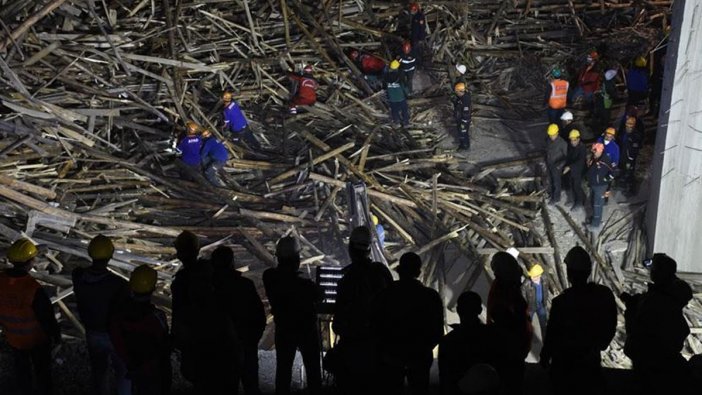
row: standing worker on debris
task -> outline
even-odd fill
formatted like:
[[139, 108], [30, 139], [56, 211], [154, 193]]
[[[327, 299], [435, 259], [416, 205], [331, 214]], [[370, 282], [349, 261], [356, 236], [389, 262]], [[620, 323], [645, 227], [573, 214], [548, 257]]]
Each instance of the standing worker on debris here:
[[242, 111], [238, 103], [233, 100], [233, 95], [230, 91], [225, 91], [222, 96], [223, 104], [224, 108], [223, 112], [224, 124], [224, 135], [231, 132], [232, 140], [235, 144], [245, 143], [251, 149], [260, 149], [260, 144], [254, 136]]
[[200, 171], [201, 161], [200, 152], [202, 145], [202, 141], [199, 135], [201, 127], [195, 122], [190, 120], [185, 123], [186, 129], [186, 135], [181, 138], [177, 145], [177, 151], [180, 155], [180, 160], [184, 166], [180, 170], [181, 178], [188, 180], [194, 179], [194, 174], [199, 173]]
[[266, 325], [266, 318], [263, 304], [252, 280], [243, 277], [242, 273], [235, 269], [233, 252], [230, 247], [220, 246], [213, 251], [211, 261], [214, 271], [214, 283], [216, 296], [224, 312], [229, 314], [234, 324], [242, 346], [242, 362], [241, 379], [246, 395], [260, 395], [258, 376], [259, 369], [258, 360], [258, 345]]
[[584, 99], [587, 108], [591, 111], [595, 92], [599, 90], [600, 84], [600, 75], [598, 70], [597, 70], [599, 55], [596, 51], [593, 51], [587, 55], [585, 66], [581, 70], [578, 76], [576, 89], [573, 96], [573, 102], [581, 98]]
[[418, 60], [420, 68], [422, 68], [424, 63], [424, 48], [426, 44], [425, 42], [427, 35], [426, 17], [418, 2], [411, 2], [408, 7], [411, 16], [410, 29], [410, 39], [412, 47], [415, 49], [415, 54]]
[[616, 130], [612, 127], [608, 127], [605, 131], [604, 135], [598, 138], [598, 142], [604, 144], [604, 152], [608, 157], [610, 161], [612, 166], [616, 169], [618, 166], [620, 158], [620, 150], [618, 145], [615, 139], [616, 135]]
[[547, 129], [548, 138], [546, 152], [546, 165], [549, 176], [550, 188], [550, 199], [549, 204], [555, 204], [560, 201], [561, 189], [561, 179], [567, 156], [567, 144], [563, 139], [559, 137], [559, 129], [557, 124], [550, 124]]
[[585, 202], [585, 195], [582, 183], [586, 168], [586, 164], [587, 154], [585, 145], [581, 142], [580, 133], [577, 129], [572, 129], [569, 134], [569, 139], [570, 143], [568, 147], [568, 152], [566, 160], [566, 165], [563, 170], [563, 174], [568, 176], [569, 184], [572, 194], [572, 202], [571, 211], [583, 206]]
[[129, 285], [132, 294], [118, 308], [110, 324], [110, 337], [116, 351], [125, 364], [132, 382], [132, 387], [136, 395], [148, 394], [153, 395], [170, 395], [172, 374], [171, 369], [171, 344], [167, 319], [165, 313], [154, 306], [150, 300], [156, 286], [158, 272], [144, 263], [135, 269], [130, 276]]
[[458, 82], [454, 86], [455, 95], [453, 99], [454, 113], [454, 118], [457, 123], [458, 129], [459, 150], [466, 150], [470, 149], [470, 136], [469, 131], [471, 123], [472, 111], [471, 94], [467, 90], [467, 85], [462, 82]]
[[400, 62], [400, 68], [408, 88], [408, 94], [412, 95], [413, 89], [413, 77], [416, 67], [416, 58], [414, 55], [412, 46], [409, 41], [405, 41], [402, 46], [402, 54], [398, 58]]
[[524, 297], [528, 304], [529, 308], [530, 320], [532, 321], [535, 314], [538, 318], [541, 334], [541, 339], [545, 338], [547, 323], [547, 315], [548, 285], [547, 279], [543, 276], [544, 270], [542, 266], [537, 263], [532, 266], [527, 273], [529, 277], [522, 286], [522, 292]]
[[376, 234], [377, 235], [379, 244], [382, 250], [384, 248], [385, 236], [385, 230], [382, 224], [379, 223], [379, 219], [376, 215], [372, 215], [372, 221], [375, 228]]
[[592, 147], [592, 156], [588, 163], [587, 176], [588, 183], [591, 189], [592, 216], [589, 225], [590, 230], [596, 230], [601, 224], [605, 196], [608, 188], [613, 178], [613, 167], [608, 157], [604, 153], [604, 145], [601, 143], [595, 143]]
[[222, 187], [226, 186], [219, 177], [219, 175], [223, 170], [225, 164], [228, 159], [228, 153], [226, 148], [223, 143], [217, 140], [207, 128], [202, 131], [202, 146], [200, 154], [202, 161], [202, 166], [206, 178], [214, 187]]
[[110, 361], [117, 380], [117, 394], [122, 395], [131, 394], [131, 383], [127, 376], [127, 371], [124, 362], [117, 354], [109, 336], [109, 323], [116, 309], [128, 296], [128, 283], [120, 277], [108, 270], [108, 264], [114, 254], [114, 245], [108, 237], [100, 234], [94, 237], [88, 245], [88, 253], [92, 260], [92, 265], [87, 268], [76, 268], [72, 274], [74, 290], [79, 316], [86, 330], [86, 337], [88, 353], [90, 361], [93, 390], [95, 394], [104, 395], [110, 394], [108, 367]]
[[646, 57], [640, 56], [633, 60], [633, 64], [626, 74], [627, 90], [628, 96], [627, 105], [641, 105], [649, 97], [649, 71], [647, 67]]
[[311, 65], [305, 65], [303, 68], [301, 73], [288, 73], [288, 77], [292, 80], [293, 84], [291, 91], [291, 100], [289, 110], [290, 114], [297, 114], [297, 106], [301, 105], [310, 106], [315, 104], [317, 100], [317, 95], [316, 91], [318, 87], [318, 81], [312, 76], [313, 69]]
[[550, 124], [557, 124], [564, 113], [567, 102], [567, 99], [569, 84], [566, 80], [562, 79], [562, 71], [558, 68], [554, 68], [551, 73], [552, 78], [547, 89], [546, 100], [548, 105], [547, 116]]
[[276, 395], [289, 395], [296, 349], [300, 351], [307, 375], [307, 383], [310, 395], [318, 395], [321, 391], [320, 344], [316, 305], [321, 301], [322, 291], [313, 281], [301, 277], [298, 271], [300, 267], [300, 252], [296, 239], [289, 236], [279, 240], [276, 247], [277, 267], [268, 269], [263, 273], [263, 283], [270, 303], [275, 324], [276, 369], [275, 390]]
[[625, 123], [624, 131], [620, 134], [621, 152], [622, 185], [626, 193], [633, 193], [636, 188], [635, 172], [636, 170], [636, 162], [642, 145], [643, 133], [639, 133], [636, 129], [637, 121], [635, 117], [627, 117]]
[[390, 65], [390, 68], [384, 77], [384, 81], [387, 97], [391, 112], [391, 118], [394, 125], [398, 125], [404, 128], [409, 127], [409, 112], [407, 100], [408, 96], [408, 90], [403, 77], [399, 70], [401, 63], [397, 60], [393, 60]]
[[61, 341], [59, 326], [56, 320], [50, 299], [39, 283], [29, 275], [34, 259], [38, 254], [38, 248], [28, 239], [19, 239], [11, 245], [7, 252], [7, 259], [14, 266], [0, 273], [0, 327], [9, 346], [14, 364], [18, 395], [32, 395], [33, 373], [35, 378], [34, 383], [38, 389], [40, 395], [48, 395], [52, 393], [51, 363], [51, 348], [59, 345]]

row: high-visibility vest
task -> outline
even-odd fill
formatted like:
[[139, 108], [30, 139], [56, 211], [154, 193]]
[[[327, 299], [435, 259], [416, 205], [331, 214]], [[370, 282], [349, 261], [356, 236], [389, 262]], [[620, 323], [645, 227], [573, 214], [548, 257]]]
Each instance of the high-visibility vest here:
[[567, 101], [567, 94], [569, 86], [568, 82], [560, 79], [556, 79], [551, 82], [551, 94], [549, 100], [549, 107], [553, 109], [562, 109], [566, 107]]
[[12, 277], [0, 272], [0, 323], [8, 343], [17, 350], [29, 350], [46, 343], [48, 338], [37, 319], [32, 307], [36, 291], [41, 288], [40, 284], [30, 276]]

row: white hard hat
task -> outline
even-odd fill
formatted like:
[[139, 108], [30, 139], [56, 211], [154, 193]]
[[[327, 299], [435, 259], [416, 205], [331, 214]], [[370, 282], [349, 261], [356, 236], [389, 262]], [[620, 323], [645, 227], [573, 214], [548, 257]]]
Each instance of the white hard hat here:
[[616, 77], [617, 73], [617, 70], [615, 69], [610, 69], [605, 72], [605, 78], [607, 81], [611, 80]]
[[456, 64], [456, 66], [455, 66], [457, 70], [460, 74], [465, 74], [467, 70], [466, 66], [461, 64]]
[[513, 256], [515, 258], [519, 257], [520, 251], [513, 247], [511, 247], [507, 249], [506, 252]]
[[564, 121], [572, 121], [573, 119], [573, 114], [570, 112], [569, 111], [565, 111], [561, 116], [561, 118], [560, 119]]

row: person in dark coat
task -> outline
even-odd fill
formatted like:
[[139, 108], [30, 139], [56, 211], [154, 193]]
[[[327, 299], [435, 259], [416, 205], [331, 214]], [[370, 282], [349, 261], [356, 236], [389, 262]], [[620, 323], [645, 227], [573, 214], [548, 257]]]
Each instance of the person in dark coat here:
[[297, 241], [289, 236], [279, 240], [276, 249], [278, 264], [276, 268], [267, 269], [263, 275], [263, 281], [275, 323], [276, 379], [276, 395], [289, 395], [295, 351], [300, 350], [307, 375], [307, 383], [310, 394], [315, 395], [320, 393], [321, 389], [320, 345], [316, 306], [322, 300], [322, 291], [315, 283], [300, 276], [300, 256]]
[[681, 354], [686, 339], [690, 332], [689, 325], [682, 311], [692, 298], [692, 290], [687, 283], [676, 276], [677, 264], [672, 258], [665, 254], [655, 254], [652, 260], [650, 276], [652, 283], [648, 283], [648, 291], [643, 294], [632, 296], [625, 293], [622, 297], [626, 304], [625, 321], [627, 337], [624, 349], [625, 353], [633, 362], [637, 393], [657, 395], [670, 394], [692, 394], [690, 386], [691, 374], [686, 360]]
[[534, 264], [527, 274], [529, 278], [525, 280], [522, 286], [522, 293], [529, 306], [529, 315], [532, 322], [535, 314], [538, 318], [540, 331], [542, 340], [545, 335], [548, 315], [547, 309], [548, 291], [548, 282], [546, 277], [543, 277], [544, 269], [540, 264]]
[[411, 17], [410, 26], [410, 38], [411, 44], [415, 51], [420, 67], [423, 65], [424, 59], [424, 48], [426, 44], [427, 30], [426, 17], [418, 2], [413, 2], [409, 4], [409, 9]]
[[400, 279], [391, 284], [377, 296], [373, 309], [373, 330], [378, 334], [378, 350], [380, 361], [381, 390], [387, 394], [402, 394], [406, 376], [411, 394], [424, 395], [429, 392], [430, 369], [433, 361], [432, 350], [439, 342], [443, 334], [444, 321], [442, 300], [438, 292], [423, 285], [418, 279], [421, 272], [421, 259], [417, 254], [410, 252], [402, 255], [397, 271]]
[[579, 129], [572, 129], [569, 134], [569, 139], [570, 143], [568, 147], [568, 152], [564, 169], [563, 174], [567, 176], [572, 194], [572, 205], [570, 209], [572, 211], [583, 206], [585, 202], [585, 193], [583, 189], [583, 178], [586, 168], [587, 153], [585, 145], [581, 141]]
[[393, 60], [388, 71], [384, 77], [384, 87], [386, 91], [388, 103], [391, 111], [391, 117], [393, 124], [403, 127], [409, 126], [409, 110], [407, 102], [409, 91], [405, 81], [404, 76], [400, 71], [400, 62], [397, 60]]
[[586, 175], [591, 191], [592, 217], [589, 224], [590, 230], [596, 230], [601, 224], [606, 193], [609, 186], [614, 177], [613, 174], [614, 169], [608, 157], [604, 153], [604, 145], [601, 143], [595, 143], [592, 147], [592, 158], [590, 158]]
[[266, 317], [264, 307], [253, 281], [242, 276], [241, 272], [234, 268], [234, 258], [232, 250], [228, 247], [220, 246], [213, 251], [211, 261], [214, 271], [214, 284], [216, 296], [221, 305], [222, 309], [230, 315], [236, 329], [242, 349], [241, 381], [246, 395], [256, 395], [260, 394], [258, 375], [259, 371], [258, 356], [258, 345], [266, 326]]
[[459, 150], [466, 150], [470, 149], [470, 128], [472, 117], [472, 109], [471, 94], [467, 89], [467, 85], [461, 81], [455, 84], [454, 89], [455, 95], [452, 100], [454, 109], [454, 119], [457, 125], [458, 132]]
[[343, 269], [343, 276], [338, 285], [334, 314], [333, 329], [340, 339], [338, 344], [341, 366], [335, 377], [342, 393], [347, 394], [366, 394], [376, 389], [374, 383], [377, 363], [376, 348], [377, 339], [371, 325], [371, 315], [374, 299], [394, 281], [392, 275], [385, 264], [372, 261], [370, 257], [372, 236], [368, 227], [362, 226], [354, 229], [350, 235], [348, 251], [352, 262]]
[[620, 135], [620, 159], [621, 163], [620, 167], [622, 172], [621, 179], [621, 186], [628, 193], [633, 193], [636, 188], [636, 183], [635, 176], [637, 159], [643, 142], [643, 133], [639, 133], [636, 128], [637, 121], [635, 117], [627, 117], [624, 125], [624, 129]]
[[601, 370], [601, 352], [607, 348], [615, 334], [617, 322], [617, 308], [612, 291], [608, 287], [587, 281], [593, 269], [589, 254], [581, 247], [577, 246], [569, 251], [565, 258], [568, 279], [572, 286], [553, 299], [545, 339], [540, 358], [541, 365], [550, 369], [550, 374], [555, 394], [604, 394], [604, 383]]
[[640, 56], [633, 60], [632, 67], [628, 70], [626, 75], [628, 98], [627, 104], [631, 104], [636, 105], [640, 104], [648, 98], [649, 94], [649, 71], [647, 67], [647, 61], [645, 57]]
[[461, 323], [452, 325], [453, 330], [444, 336], [440, 342], [438, 359], [441, 395], [457, 395], [461, 394], [459, 383], [469, 369], [477, 364], [490, 362], [492, 357], [489, 349], [490, 337], [486, 325], [481, 322], [479, 316], [482, 310], [482, 300], [478, 294], [469, 290], [458, 297], [456, 309]]
[[416, 67], [417, 60], [410, 42], [409, 41], [405, 41], [402, 46], [402, 53], [396, 59], [400, 61], [400, 69], [402, 73], [408, 89], [408, 94], [411, 95], [413, 91], [413, 77]]
[[567, 156], [567, 144], [563, 139], [559, 137], [559, 127], [555, 124], [550, 124], [547, 129], [548, 138], [546, 143], [545, 158], [546, 165], [549, 176], [550, 188], [550, 199], [549, 204], [555, 204], [560, 201], [561, 189], [561, 180]]

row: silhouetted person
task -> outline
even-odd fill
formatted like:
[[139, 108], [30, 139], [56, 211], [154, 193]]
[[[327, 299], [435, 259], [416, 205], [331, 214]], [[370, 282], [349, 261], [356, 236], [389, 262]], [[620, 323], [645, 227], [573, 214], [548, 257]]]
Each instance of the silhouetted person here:
[[615, 334], [617, 321], [617, 309], [612, 291], [603, 285], [587, 282], [592, 270], [592, 263], [589, 255], [582, 247], [576, 246], [569, 251], [565, 258], [568, 279], [572, 286], [553, 299], [551, 309], [547, 332], [542, 351], [540, 363], [545, 367], [549, 366], [555, 394], [599, 394], [605, 391], [601, 368], [601, 352], [607, 348]]
[[418, 280], [422, 264], [421, 259], [417, 254], [410, 252], [402, 255], [398, 268], [399, 280], [394, 282], [378, 295], [373, 307], [373, 330], [377, 333], [380, 364], [381, 389], [384, 394], [402, 394], [406, 376], [412, 395], [426, 395], [429, 390], [429, 374], [433, 359], [432, 351], [443, 335], [443, 304], [438, 292], [425, 286]]
[[235, 326], [242, 349], [241, 379], [246, 395], [253, 395], [260, 394], [258, 375], [258, 345], [266, 325], [266, 318], [263, 304], [254, 284], [251, 280], [243, 277], [241, 273], [234, 268], [233, 262], [234, 258], [232, 250], [227, 247], [221, 246], [214, 250], [211, 256], [211, 261], [214, 271], [214, 282], [216, 295], [223, 311], [229, 314]]
[[491, 265], [495, 278], [490, 289], [487, 306], [487, 317], [488, 327], [494, 339], [492, 343], [493, 350], [494, 366], [499, 374], [503, 388], [502, 392], [508, 394], [522, 394], [525, 365], [524, 361], [530, 350], [533, 330], [529, 319], [528, 306], [521, 292], [521, 276], [522, 272], [515, 258], [507, 252], [498, 252], [492, 258]]
[[127, 395], [131, 393], [131, 384], [123, 361], [116, 353], [109, 335], [109, 321], [116, 306], [128, 296], [128, 285], [126, 281], [108, 270], [107, 266], [113, 255], [114, 249], [112, 241], [104, 235], [98, 235], [91, 240], [88, 246], [88, 253], [92, 260], [92, 265], [87, 268], [76, 268], [72, 274], [76, 302], [80, 319], [86, 330], [86, 340], [91, 370], [92, 391], [96, 395], [106, 395], [111, 393], [108, 368], [110, 361], [115, 374], [118, 395]]
[[110, 337], [116, 352], [125, 363], [132, 386], [132, 390], [135, 395], [165, 395], [170, 394], [172, 374], [171, 369], [171, 348], [168, 323], [164, 312], [156, 308], [150, 301], [151, 296], [155, 289], [157, 280], [157, 272], [147, 265], [141, 265], [132, 272], [129, 283], [131, 295], [118, 306], [110, 324]]
[[482, 323], [479, 317], [482, 310], [482, 300], [478, 294], [468, 290], [459, 296], [456, 309], [461, 323], [452, 325], [453, 330], [444, 336], [440, 342], [438, 360], [441, 391], [441, 395], [456, 395], [462, 393], [459, 387], [459, 382], [474, 365], [490, 361], [490, 351], [489, 347], [490, 339], [486, 325]]
[[373, 301], [377, 295], [391, 284], [393, 279], [389, 270], [385, 265], [370, 260], [371, 234], [368, 227], [357, 227], [351, 233], [349, 243], [349, 253], [352, 263], [344, 268], [343, 277], [338, 284], [333, 325], [333, 330], [340, 338], [339, 344], [340, 370], [336, 375], [337, 383], [343, 394], [367, 394], [374, 387], [373, 376], [376, 372], [377, 358], [375, 354], [376, 339], [371, 329], [371, 312]]
[[296, 350], [300, 350], [307, 375], [307, 384], [311, 394], [319, 394], [321, 390], [320, 344], [316, 305], [321, 301], [322, 291], [314, 282], [299, 276], [300, 260], [299, 248], [295, 239], [291, 237], [284, 237], [277, 242], [276, 253], [278, 263], [277, 267], [268, 269], [263, 273], [263, 281], [275, 322], [276, 378], [276, 394], [281, 395], [290, 394], [290, 387], [292, 376], [292, 369]]
[[184, 377], [193, 383], [197, 395], [224, 394], [236, 394], [238, 390], [240, 355], [238, 339], [231, 317], [222, 311], [215, 295], [213, 283], [213, 272], [209, 262], [198, 260], [200, 247], [198, 237], [189, 231], [184, 231], [174, 240], [178, 258], [183, 264], [183, 268], [177, 272], [171, 285], [173, 314], [172, 320], [174, 344], [181, 352], [181, 371]]
[[470, 368], [459, 382], [459, 393], [463, 395], [498, 395], [500, 392], [500, 378], [496, 370], [491, 365], [483, 363], [479, 363]]
[[625, 353], [632, 360], [638, 388], [637, 393], [646, 394], [682, 394], [689, 389], [690, 372], [687, 362], [681, 354], [685, 340], [691, 332], [682, 310], [693, 297], [690, 285], [676, 277], [677, 263], [666, 254], [654, 254], [650, 275], [652, 281], [646, 293], [634, 296], [623, 294], [627, 309], [625, 314], [627, 334]]

